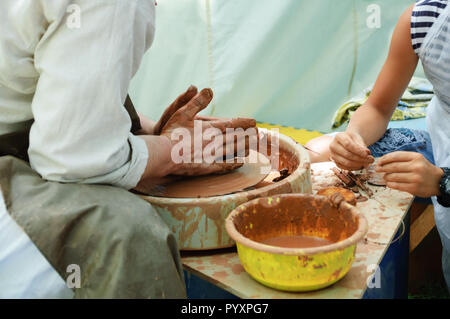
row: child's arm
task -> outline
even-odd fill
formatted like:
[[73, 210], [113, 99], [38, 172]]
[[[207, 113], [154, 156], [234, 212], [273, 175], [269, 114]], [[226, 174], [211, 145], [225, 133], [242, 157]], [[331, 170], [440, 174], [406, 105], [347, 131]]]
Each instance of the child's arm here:
[[370, 96], [367, 102], [357, 110], [353, 116], [345, 133], [341, 133], [336, 136], [330, 146], [330, 150], [331, 156], [338, 166], [344, 169], [354, 170], [360, 169], [368, 163], [372, 162], [373, 160], [367, 147], [381, 138], [385, 132], [389, 122], [401, 96], [402, 96], [410, 81], [418, 64], [418, 57], [412, 48], [410, 26], [411, 16], [414, 5], [404, 12], [399, 21], [394, 32], [388, 57], [381, 71]]

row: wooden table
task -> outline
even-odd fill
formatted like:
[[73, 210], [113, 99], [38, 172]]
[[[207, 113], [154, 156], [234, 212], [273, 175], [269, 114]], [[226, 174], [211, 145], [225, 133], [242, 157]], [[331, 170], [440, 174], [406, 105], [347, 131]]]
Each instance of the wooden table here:
[[[369, 224], [369, 231], [366, 237], [357, 246], [354, 264], [347, 275], [334, 285], [320, 291], [304, 293], [291, 293], [278, 291], [264, 286], [252, 279], [245, 271], [240, 262], [235, 249], [230, 249], [213, 252], [189, 253], [183, 253], [182, 260], [185, 270], [241, 298], [275, 299], [280, 298], [286, 299], [297, 298], [361, 298], [367, 287], [367, 280], [373, 273], [375, 267], [379, 265], [399, 228], [413, 200], [413, 195], [382, 187], [368, 186], [374, 193], [373, 198], [365, 202], [358, 203], [357, 206], [367, 219]], [[336, 184], [338, 180], [330, 169], [335, 164], [329, 163], [312, 164], [312, 171], [313, 191]]]

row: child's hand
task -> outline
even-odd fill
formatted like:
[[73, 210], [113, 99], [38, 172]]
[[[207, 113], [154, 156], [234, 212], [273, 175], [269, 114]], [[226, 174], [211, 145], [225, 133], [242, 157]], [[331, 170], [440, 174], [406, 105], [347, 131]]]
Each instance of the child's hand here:
[[386, 155], [379, 159], [376, 167], [376, 171], [382, 173], [386, 173], [384, 178], [387, 182], [387, 186], [394, 189], [407, 192], [413, 195], [426, 198], [433, 196], [438, 196], [440, 193], [439, 183], [444, 173], [443, 170], [430, 163], [422, 154], [413, 152], [395, 152]]
[[370, 164], [374, 162], [374, 158], [365, 144], [361, 136], [355, 133], [349, 132], [344, 132], [336, 135], [330, 145], [330, 150], [331, 158], [339, 168], [352, 171], [362, 169]]

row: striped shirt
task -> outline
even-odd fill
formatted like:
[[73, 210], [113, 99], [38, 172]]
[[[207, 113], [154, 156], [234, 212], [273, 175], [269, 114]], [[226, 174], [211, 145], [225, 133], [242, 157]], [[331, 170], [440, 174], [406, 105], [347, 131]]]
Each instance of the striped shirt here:
[[413, 10], [411, 20], [411, 34], [412, 44], [414, 51], [418, 54], [423, 41], [427, 34], [429, 30], [437, 19], [447, 6], [447, 0], [418, 0]]

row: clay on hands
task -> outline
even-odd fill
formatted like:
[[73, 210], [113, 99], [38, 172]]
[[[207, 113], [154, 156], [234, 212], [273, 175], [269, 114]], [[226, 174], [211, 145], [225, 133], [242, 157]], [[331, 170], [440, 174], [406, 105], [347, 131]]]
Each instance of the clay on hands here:
[[[172, 116], [174, 114], [182, 107], [192, 100], [198, 93], [198, 89], [194, 86], [191, 85], [186, 92], [182, 94], [166, 109], [159, 120], [155, 125], [154, 130], [154, 135], [160, 135], [163, 127], [164, 127]], [[210, 122], [214, 125], [218, 124], [222, 124], [228, 127], [239, 127], [239, 123], [243, 123], [244, 125], [249, 122], [253, 123], [254, 122], [256, 126], [256, 122], [254, 119], [246, 118], [235, 118], [231, 119], [227, 118], [215, 117], [208, 116], [196, 115], [195, 119], [197, 120]]]
[[[256, 142], [257, 148], [259, 147], [258, 130], [256, 126], [256, 122], [254, 119], [246, 118], [232, 118], [234, 119], [206, 116], [196, 115], [194, 120], [209, 122], [214, 127], [223, 129], [230, 128], [247, 128], [251, 127], [255, 129], [256, 133]], [[155, 125], [153, 131], [153, 135], [160, 135], [163, 128], [174, 114], [194, 98], [198, 93], [198, 89], [194, 86], [191, 85], [186, 92], [180, 95], [164, 112], [160, 119]], [[248, 136], [245, 140], [245, 152], [240, 154], [245, 157], [249, 155], [250, 141]], [[229, 145], [234, 145], [234, 153], [239, 154], [238, 143], [229, 143]], [[228, 150], [227, 155], [233, 151]]]
[[[198, 90], [196, 87], [191, 85], [186, 92], [182, 94], [166, 109], [157, 123], [155, 124], [153, 132], [154, 135], [160, 135], [163, 128], [175, 113], [189, 102], [198, 94]], [[232, 128], [244, 128], [254, 127], [257, 134], [256, 122], [254, 119], [246, 118], [232, 118], [234, 119], [206, 116], [196, 115], [195, 120], [203, 121], [208, 122], [213, 126], [221, 129]], [[245, 152], [244, 156], [248, 156], [249, 146], [250, 143], [249, 138], [246, 138], [245, 145]], [[238, 152], [237, 147], [237, 143], [234, 144], [235, 148], [234, 153], [237, 154]], [[259, 140], [256, 141], [258, 144]]]
[[[211, 89], [204, 89], [183, 106], [177, 109], [169, 118], [161, 130], [161, 136], [167, 136], [174, 146], [179, 141], [172, 141], [171, 137], [173, 132], [180, 128], [187, 129], [191, 135], [191, 159], [190, 163], [179, 163], [172, 174], [176, 175], [195, 176], [212, 174], [214, 173], [219, 174], [229, 172], [242, 166], [242, 164], [235, 161], [231, 162], [221, 162], [205, 163], [207, 162], [197, 163], [194, 162], [195, 152], [203, 152], [204, 148], [213, 142], [202, 140], [202, 149], [194, 149], [194, 121], [197, 120], [197, 114], [208, 106], [213, 97], [213, 93]], [[223, 144], [219, 146], [218, 151], [225, 151], [227, 144], [230, 145], [230, 138], [225, 135], [227, 128], [241, 128], [245, 130], [249, 128], [256, 128], [256, 121], [252, 119], [238, 118], [240, 119], [201, 121], [202, 132], [213, 127], [221, 135]], [[238, 151], [235, 146], [244, 144], [246, 148], [244, 153], [248, 154], [248, 146], [246, 134], [237, 133], [237, 140], [234, 146], [234, 154]], [[174, 102], [172, 109], [167, 111], [168, 114], [179, 106], [179, 103]], [[214, 136], [210, 138], [214, 140]]]
[[[219, 129], [225, 134], [227, 129], [234, 129], [243, 128], [240, 132], [236, 130], [234, 132], [236, 138], [232, 135], [226, 135], [226, 144], [227, 148], [225, 153], [230, 155], [232, 159], [237, 156], [244, 157], [248, 156], [251, 145], [250, 138], [254, 138], [254, 145], [255, 150], [258, 150], [259, 142], [258, 130], [256, 126], [256, 122], [254, 119], [246, 118], [234, 118], [230, 119], [200, 116], [196, 116], [195, 120], [200, 120], [207, 123], [206, 124]], [[245, 131], [250, 128], [254, 129], [253, 134], [247, 135]], [[239, 144], [239, 142], [245, 142], [245, 144]], [[228, 159], [224, 156], [224, 160]]]
[[163, 127], [165, 126], [172, 116], [177, 111], [184, 106], [190, 101], [198, 94], [198, 90], [196, 87], [191, 85], [186, 92], [182, 94], [165, 110], [160, 119], [155, 125], [153, 133], [156, 135], [160, 135]]

